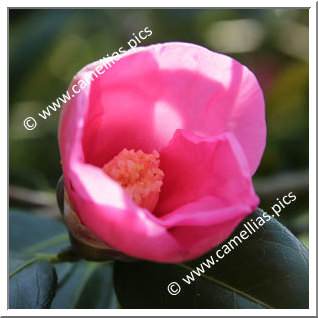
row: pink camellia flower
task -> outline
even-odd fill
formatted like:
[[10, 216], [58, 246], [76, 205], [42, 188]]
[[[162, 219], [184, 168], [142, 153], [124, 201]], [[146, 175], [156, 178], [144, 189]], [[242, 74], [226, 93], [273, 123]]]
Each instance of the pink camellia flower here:
[[[66, 104], [62, 111], [59, 129], [59, 140], [63, 169], [66, 197], [82, 228], [102, 243], [133, 257], [162, 262], [179, 262], [196, 258], [224, 241], [244, 218], [256, 209], [259, 200], [254, 191], [251, 178], [258, 166], [265, 147], [266, 132], [263, 94], [253, 73], [232, 58], [212, 52], [200, 46], [184, 43], [163, 43], [139, 48], [125, 54], [110, 68], [90, 82], [88, 86]], [[70, 87], [82, 80], [83, 84], [101, 62], [96, 62], [84, 67], [75, 77]]]

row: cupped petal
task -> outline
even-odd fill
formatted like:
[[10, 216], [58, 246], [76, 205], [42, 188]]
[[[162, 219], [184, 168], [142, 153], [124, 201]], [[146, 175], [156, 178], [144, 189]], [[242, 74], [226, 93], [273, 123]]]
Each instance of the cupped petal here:
[[234, 135], [230, 133], [225, 133], [219, 136], [204, 138], [191, 133], [179, 130], [175, 134], [168, 146], [161, 153], [162, 168], [165, 172], [164, 185], [161, 194], [161, 198], [156, 211], [160, 224], [166, 227], [179, 244], [184, 260], [189, 260], [199, 256], [223, 242], [243, 219], [257, 208], [259, 200], [254, 191], [245, 154]]
[[63, 111], [60, 122], [59, 131], [59, 142], [61, 154], [64, 179], [64, 184], [70, 203], [79, 216], [82, 223], [91, 231], [111, 247], [134, 257], [156, 261], [182, 260], [183, 256], [179, 245], [174, 238], [170, 235], [165, 226], [156, 222], [157, 218], [152, 215], [146, 209], [138, 208], [126, 194], [120, 185], [108, 177], [100, 168], [85, 162], [82, 140], [85, 116], [88, 110], [89, 89], [80, 94], [76, 99], [71, 100]]
[[[203, 199], [185, 206], [163, 218], [157, 218], [145, 209], [137, 207], [123, 191], [120, 186], [103, 175], [99, 168], [85, 164], [76, 164], [71, 170], [69, 175], [72, 185], [69, 194], [70, 200], [84, 225], [112, 248], [134, 257], [154, 261], [166, 263], [175, 263], [190, 260], [199, 256], [218, 245], [227, 238], [250, 210], [244, 205], [235, 205], [231, 207], [218, 206], [213, 202]], [[108, 189], [104, 194], [101, 189]]]
[[245, 217], [241, 215], [229, 221], [208, 226], [202, 226], [198, 227], [194, 226], [185, 226], [175, 227], [170, 230], [170, 233], [176, 240], [180, 245], [180, 248], [182, 257], [182, 261], [186, 261], [198, 258], [220, 244], [228, 238], [239, 224]]
[[[159, 201], [155, 211], [157, 216], [165, 216], [166, 219], [175, 217], [176, 221], [187, 216], [189, 225], [202, 225], [203, 216], [207, 226], [215, 219], [215, 213], [223, 209], [227, 209], [237, 205], [241, 206], [236, 213], [249, 213], [255, 209], [259, 201], [254, 191], [245, 154], [234, 135], [230, 133], [224, 133], [215, 137], [202, 137], [186, 131], [177, 130], [169, 145], [161, 151], [161, 168], [165, 173]], [[220, 212], [217, 217], [223, 219], [224, 216], [235, 217], [236, 212]], [[192, 209], [191, 204], [198, 201], [202, 202], [195, 213], [196, 205]]]
[[180, 249], [179, 245], [163, 225], [156, 223], [148, 210], [138, 207], [134, 203], [118, 184], [109, 178], [98, 168], [91, 165], [78, 163], [72, 166], [68, 175], [71, 180], [72, 185], [68, 193], [70, 200], [84, 225], [111, 247], [134, 257], [158, 261], [166, 259], [175, 258], [178, 254]]

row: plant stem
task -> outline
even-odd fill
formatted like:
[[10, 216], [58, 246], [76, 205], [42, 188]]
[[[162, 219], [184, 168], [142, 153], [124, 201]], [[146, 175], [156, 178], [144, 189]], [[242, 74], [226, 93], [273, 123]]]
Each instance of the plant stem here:
[[31, 265], [36, 262], [44, 260], [48, 260], [49, 262], [56, 263], [60, 262], [60, 259], [59, 259], [57, 254], [35, 254], [35, 256], [29, 260], [16, 269], [11, 273], [10, 272], [9, 278], [11, 278], [16, 274], [25, 268]]
[[52, 263], [59, 263], [64, 261], [60, 259], [58, 255], [58, 254], [39, 253], [37, 253], [36, 255], [35, 253], [37, 260], [37, 261], [44, 260], [46, 260]]
[[33, 264], [34, 263], [45, 260], [48, 261], [53, 264], [65, 262], [73, 262], [78, 260], [81, 258], [73, 251], [72, 247], [70, 247], [63, 250], [57, 254], [43, 253], [35, 253], [34, 256], [20, 266], [11, 273], [10, 272], [9, 278], [13, 277], [16, 274], [25, 268]]

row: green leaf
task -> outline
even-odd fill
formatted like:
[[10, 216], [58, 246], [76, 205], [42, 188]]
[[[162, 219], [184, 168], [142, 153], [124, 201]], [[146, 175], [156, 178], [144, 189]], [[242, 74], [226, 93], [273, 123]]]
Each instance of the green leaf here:
[[57, 293], [52, 303], [51, 308], [78, 308], [82, 309], [105, 308], [116, 308], [117, 300], [112, 284], [112, 276], [113, 270], [109, 263], [100, 263], [88, 262], [83, 260], [74, 264], [57, 264], [57, 269], [59, 276], [59, 283]]
[[49, 308], [54, 295], [57, 282], [56, 272], [53, 266], [48, 261], [41, 261], [37, 262], [37, 257], [33, 257], [29, 255], [20, 253], [10, 253], [9, 266], [9, 309], [28, 309]]
[[[264, 219], [262, 210], [257, 210], [243, 221], [238, 227], [230, 239], [197, 260], [183, 264], [164, 264], [142, 261], [134, 263], [116, 262], [114, 272], [114, 285], [119, 302], [123, 308], [308, 308], [309, 295], [308, 284], [308, 251], [289, 230], [273, 218], [268, 221], [241, 243], [234, 247], [230, 252], [209, 268], [199, 266], [211, 256], [216, 260], [216, 251], [236, 235], [245, 229], [244, 224], [251, 220], [256, 221], [260, 216]], [[173, 296], [168, 293], [167, 287], [170, 282], [177, 282], [181, 288], [180, 293]], [[192, 271], [198, 267], [204, 270], [204, 274], [197, 276]], [[189, 280], [189, 276], [193, 277], [194, 281]]]
[[[81, 261], [76, 263], [63, 263], [55, 265], [58, 280], [56, 293], [50, 308], [116, 308], [117, 301], [112, 282], [113, 269], [110, 263], [94, 263], [85, 261]], [[48, 266], [53, 267], [47, 262], [37, 262], [40, 257], [33, 253], [56, 253], [69, 244], [68, 234], [63, 223], [41, 217], [28, 212], [16, 211], [10, 211], [10, 238], [9, 243], [11, 249], [27, 252], [30, 254], [24, 254], [13, 252], [9, 253], [15, 256], [10, 263], [10, 272], [18, 270], [22, 272], [21, 268], [26, 271], [41, 269]], [[25, 293], [23, 301], [35, 302], [33, 293]], [[14, 278], [14, 283], [21, 287], [24, 282], [20, 280], [21, 276], [17, 274], [17, 278]], [[10, 289], [10, 303], [15, 304], [16, 300]]]
[[10, 259], [9, 303], [11, 308], [48, 308], [54, 295], [57, 282], [57, 277], [55, 269], [50, 263], [34, 253], [41, 252], [56, 253], [68, 244], [69, 239], [65, 227], [62, 223], [35, 215], [29, 212], [15, 211], [11, 210], [9, 214], [9, 237]]

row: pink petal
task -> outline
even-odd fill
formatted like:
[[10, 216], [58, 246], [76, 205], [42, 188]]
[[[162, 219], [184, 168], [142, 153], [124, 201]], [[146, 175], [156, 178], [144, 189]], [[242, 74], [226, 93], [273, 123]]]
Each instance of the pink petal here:
[[[182, 246], [182, 260], [185, 261], [194, 259], [201, 256], [208, 251], [217, 246], [229, 237], [232, 233], [236, 227], [244, 218], [242, 215], [230, 221], [224, 223], [207, 226], [197, 227], [192, 226], [178, 227], [173, 228], [170, 232], [174, 237]], [[174, 260], [173, 262], [178, 262], [178, 260]]]
[[[259, 199], [255, 196], [249, 173], [249, 168], [243, 151], [233, 134], [229, 133], [225, 133], [216, 137], [200, 137], [188, 132], [178, 130], [167, 147], [162, 150], [160, 154], [161, 158], [161, 163], [160, 167], [165, 173], [159, 202], [156, 209], [156, 215], [160, 216], [174, 213], [180, 217], [181, 212], [171, 212], [177, 209], [205, 197], [209, 197], [210, 206], [213, 210], [223, 206], [230, 206], [237, 204], [256, 207]], [[192, 218], [193, 224], [203, 219], [199, 217]]]
[[148, 210], [137, 207], [118, 184], [110, 179], [101, 169], [90, 165], [79, 163], [74, 163], [69, 171], [65, 184], [70, 200], [84, 225], [101, 239], [110, 246], [134, 257], [152, 260], [159, 260], [174, 259], [180, 248], [176, 241], [167, 231], [165, 226], [154, 221], [155, 219]]

